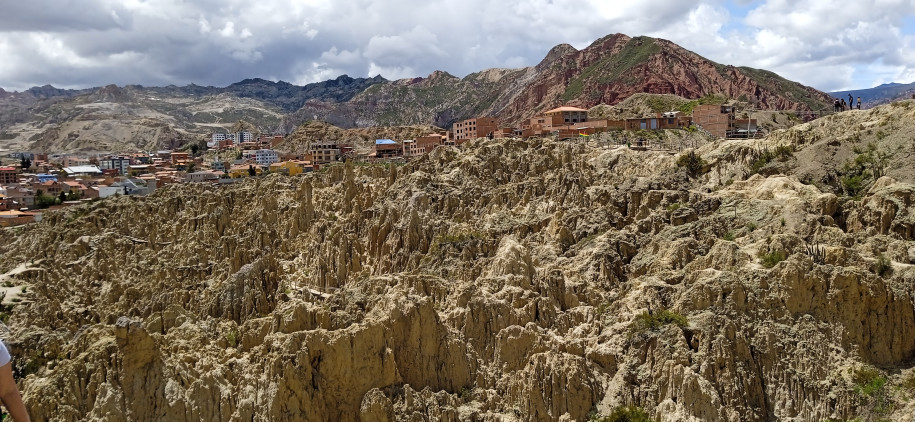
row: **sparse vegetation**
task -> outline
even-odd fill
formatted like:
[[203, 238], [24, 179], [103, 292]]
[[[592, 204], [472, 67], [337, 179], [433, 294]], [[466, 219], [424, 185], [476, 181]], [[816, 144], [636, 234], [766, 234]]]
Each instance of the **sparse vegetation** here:
[[668, 205], [667, 210], [669, 212], [673, 212], [677, 210], [681, 207], [681, 205], [678, 201], [677, 203], [675, 203]]
[[770, 252], [761, 254], [761, 264], [766, 268], [772, 268], [780, 262], [784, 261], [787, 257], [787, 255], [784, 251], [780, 250]]
[[640, 407], [634, 406], [628, 406], [624, 407], [619, 407], [613, 410], [610, 414], [605, 416], [593, 415], [589, 420], [593, 422], [654, 422], [646, 411]]
[[724, 240], [729, 241], [733, 241], [736, 239], [735, 234], [731, 231], [729, 231], [720, 237]]
[[887, 387], [888, 379], [881, 371], [874, 367], [869, 365], [861, 365], [853, 370], [852, 377], [853, 389], [865, 402], [865, 413], [869, 416], [881, 416], [886, 414], [892, 410], [892, 404], [888, 394]]
[[238, 343], [238, 334], [237, 330], [233, 330], [225, 334], [225, 337], [230, 346], [234, 348], [237, 347]]
[[846, 195], [856, 198], [859, 198], [870, 185], [885, 174], [885, 169], [888, 164], [891, 154], [887, 151], [881, 150], [873, 143], [869, 143], [865, 149], [856, 148], [852, 150], [858, 154], [855, 159], [845, 163], [839, 174], [842, 189]]
[[883, 276], [887, 274], [892, 268], [892, 261], [881, 252], [877, 257], [873, 267], [873, 272], [879, 276]]
[[821, 265], [825, 264], [825, 260], [826, 256], [825, 252], [825, 248], [817, 244], [812, 245], [808, 243], [806, 246], [806, 251], [807, 255], [811, 257], [815, 263]]
[[704, 168], [709, 164], [698, 154], [691, 150], [677, 158], [676, 165], [679, 167], [685, 168], [688, 174], [693, 177], [700, 175], [704, 172]]
[[795, 150], [793, 146], [789, 145], [779, 145], [773, 150], [766, 148], [761, 151], [756, 151], [753, 156], [754, 158], [749, 167], [750, 174], [758, 173], [761, 169], [776, 159], [780, 161], [785, 161], [792, 157]]
[[647, 311], [637, 316], [631, 326], [631, 334], [649, 331], [658, 331], [662, 326], [675, 325], [679, 327], [685, 327], [689, 324], [687, 318], [683, 315], [675, 311], [665, 309], [655, 313]]

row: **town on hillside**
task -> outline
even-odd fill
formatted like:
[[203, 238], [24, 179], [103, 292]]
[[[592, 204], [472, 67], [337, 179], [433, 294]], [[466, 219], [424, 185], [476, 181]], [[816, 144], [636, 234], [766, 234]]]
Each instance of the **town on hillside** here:
[[[193, 144], [185, 151], [160, 151], [129, 154], [98, 154], [94, 155], [14, 153], [0, 159], [0, 227], [24, 224], [40, 220], [42, 210], [61, 208], [115, 195], [146, 195], [165, 185], [173, 183], [232, 183], [244, 178], [272, 173], [293, 176], [317, 170], [322, 166], [347, 160], [370, 162], [385, 160], [407, 160], [422, 156], [441, 146], [459, 146], [470, 140], [480, 138], [510, 138], [551, 137], [557, 139], [583, 139], [613, 131], [657, 131], [674, 129], [698, 131], [712, 139], [756, 137], [760, 134], [756, 119], [738, 116], [735, 106], [705, 104], [695, 106], [690, 117], [677, 111], [658, 113], [648, 117], [613, 120], [588, 118], [588, 110], [567, 106], [552, 109], [524, 121], [520, 127], [504, 127], [493, 117], [477, 117], [454, 123], [451, 129], [405, 140], [377, 139], [370, 151], [358, 151], [351, 145], [329, 140], [311, 142], [302, 154], [280, 153], [275, 148], [285, 140], [285, 135], [252, 133], [247, 131], [231, 133], [213, 133], [204, 150], [201, 145]], [[648, 138], [636, 137], [629, 146], [636, 149], [650, 149]]]

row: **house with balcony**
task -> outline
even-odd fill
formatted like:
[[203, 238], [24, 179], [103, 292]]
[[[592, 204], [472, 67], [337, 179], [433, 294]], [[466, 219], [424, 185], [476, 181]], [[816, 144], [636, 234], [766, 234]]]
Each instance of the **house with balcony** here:
[[375, 146], [374, 150], [376, 158], [389, 158], [398, 157], [403, 155], [403, 149], [401, 145], [390, 139], [379, 139], [375, 141]]

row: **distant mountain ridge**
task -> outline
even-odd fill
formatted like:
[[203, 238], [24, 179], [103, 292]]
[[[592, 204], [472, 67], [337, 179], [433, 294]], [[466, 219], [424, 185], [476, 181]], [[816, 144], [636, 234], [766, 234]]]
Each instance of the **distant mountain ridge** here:
[[857, 97], [861, 97], [864, 107], [872, 107], [883, 104], [886, 104], [896, 100], [912, 98], [915, 93], [915, 83], [904, 84], [892, 82], [883, 84], [872, 88], [830, 92], [829, 95], [836, 98], [847, 98], [849, 94], [857, 101]]
[[[537, 65], [518, 69], [487, 69], [460, 78], [443, 71], [436, 71], [424, 78], [420, 77], [389, 81], [382, 77], [354, 78], [344, 75], [331, 80], [300, 86], [283, 81], [275, 82], [257, 78], [246, 79], [222, 88], [196, 85], [156, 87], [133, 85], [74, 90], [59, 89], [49, 85], [34, 87], [20, 93], [0, 92], [0, 139], [14, 139], [20, 146], [41, 138], [45, 149], [80, 138], [81, 125], [73, 124], [65, 132], [48, 127], [76, 120], [136, 118], [141, 115], [145, 126], [156, 127], [163, 122], [176, 130], [168, 132], [169, 145], [205, 136], [212, 131], [225, 130], [240, 119], [250, 120], [266, 131], [290, 133], [307, 120], [322, 120], [342, 128], [385, 126], [433, 125], [446, 128], [458, 120], [482, 116], [496, 117], [506, 126], [519, 126], [526, 119], [562, 104], [588, 108], [602, 104], [615, 105], [636, 93], [673, 94], [689, 99], [723, 95], [762, 109], [801, 110], [827, 110], [831, 105], [831, 96], [764, 70], [718, 64], [667, 40], [614, 34], [603, 37], [580, 51], [565, 43], [553, 47]], [[92, 143], [80, 141], [80, 148], [90, 148]], [[106, 137], [100, 128], [92, 137]], [[141, 145], [151, 145], [161, 141], [145, 140]], [[99, 104], [119, 104], [116, 108]]]

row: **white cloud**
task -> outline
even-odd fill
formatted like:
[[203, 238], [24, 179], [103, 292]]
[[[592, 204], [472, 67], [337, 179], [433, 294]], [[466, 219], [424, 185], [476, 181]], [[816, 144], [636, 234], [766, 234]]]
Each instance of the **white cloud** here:
[[905, 19], [915, 15], [915, 0], [877, 0], [873, 2], [820, 2], [724, 0], [612, 2], [604, 0], [517, 0], [509, 2], [482, 0], [405, 0], [397, 2], [370, 0], [331, 2], [311, 0], [90, 0], [62, 3], [55, 0], [34, 0], [5, 4], [0, 20], [0, 79], [8, 90], [50, 83], [60, 86], [96, 86], [110, 83], [175, 84], [190, 83], [224, 85], [249, 77], [274, 77], [299, 82], [329, 79], [345, 73], [355, 77], [381, 74], [390, 79], [427, 75], [437, 69], [461, 76], [490, 67], [517, 67], [537, 64], [551, 47], [564, 42], [581, 49], [596, 39], [615, 32], [663, 37], [720, 63], [766, 68], [789, 78], [830, 91], [872, 81], [915, 79], [915, 41], [903, 29]]

